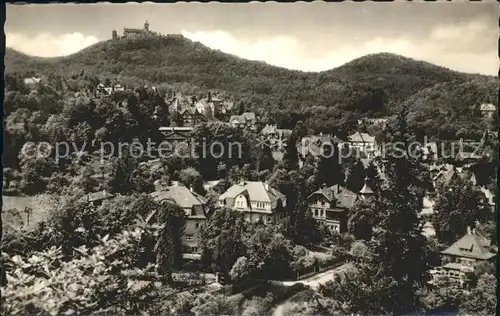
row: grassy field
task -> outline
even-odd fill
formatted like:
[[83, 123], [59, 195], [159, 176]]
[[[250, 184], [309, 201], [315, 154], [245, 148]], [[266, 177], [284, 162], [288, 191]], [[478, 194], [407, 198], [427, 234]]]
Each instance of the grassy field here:
[[[39, 195], [37, 196], [3, 196], [2, 217], [3, 225], [5, 230], [22, 228], [28, 230], [36, 227], [36, 224], [43, 220], [48, 216], [50, 208], [54, 205], [51, 196], [47, 195]], [[27, 215], [24, 211], [26, 207], [31, 208], [32, 211], [29, 217], [29, 225]]]

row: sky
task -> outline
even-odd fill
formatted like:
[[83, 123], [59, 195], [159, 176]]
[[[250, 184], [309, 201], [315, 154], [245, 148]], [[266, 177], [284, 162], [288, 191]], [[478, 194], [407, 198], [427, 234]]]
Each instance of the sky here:
[[415, 3], [403, 2], [381, 3], [366, 2], [362, 3], [345, 2], [341, 3], [250, 3], [244, 4], [202, 3], [186, 3], [164, 4], [145, 3], [111, 4], [107, 3], [91, 4], [7, 5], [5, 30], [7, 46], [30, 55], [47, 57], [71, 54], [97, 42], [110, 39], [112, 30], [116, 29], [119, 35], [123, 33], [123, 28], [142, 28], [145, 21], [149, 22], [151, 30], [163, 34], [182, 34], [192, 40], [200, 42], [211, 48], [252, 60], [259, 60], [276, 66], [307, 71], [321, 71], [336, 67], [366, 54], [388, 52], [426, 61], [460, 71], [493, 75], [498, 74], [499, 64], [497, 49], [499, 34], [498, 22], [499, 6], [495, 0], [487, 0], [477, 3], [455, 1], [444, 3]]

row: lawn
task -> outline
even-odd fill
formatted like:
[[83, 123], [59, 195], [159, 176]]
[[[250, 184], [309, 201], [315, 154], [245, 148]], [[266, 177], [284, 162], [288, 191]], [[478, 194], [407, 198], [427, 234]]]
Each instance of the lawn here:
[[[45, 219], [49, 215], [49, 210], [54, 204], [53, 198], [49, 195], [45, 195], [32, 196], [3, 196], [2, 218], [4, 229], [17, 229], [21, 228], [29, 230], [35, 228], [36, 224]], [[24, 211], [26, 207], [31, 208], [32, 211], [29, 217], [29, 226], [27, 215]]]

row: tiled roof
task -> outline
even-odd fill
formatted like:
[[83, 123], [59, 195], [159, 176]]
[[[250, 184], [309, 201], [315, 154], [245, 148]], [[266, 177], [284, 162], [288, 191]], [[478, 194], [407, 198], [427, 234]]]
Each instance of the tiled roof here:
[[476, 232], [469, 232], [461, 238], [456, 242], [448, 248], [442, 251], [441, 253], [446, 255], [450, 255], [471, 258], [485, 260], [490, 259], [497, 254], [490, 252], [491, 241], [487, 238], [480, 234]]
[[270, 187], [266, 187], [265, 183], [258, 181], [246, 181], [239, 184], [236, 184], [232, 186], [222, 194], [219, 198], [219, 200], [225, 200], [227, 197], [232, 199], [245, 192], [250, 201], [270, 202], [273, 208], [277, 206], [277, 199], [286, 200], [285, 195], [275, 189]]
[[145, 31], [142, 29], [136, 29], [128, 28], [124, 28], [124, 33], [142, 33]]
[[483, 103], [482, 105], [481, 103], [480, 110], [483, 111], [495, 111], [496, 108], [495, 105], [494, 105], [490, 103]]
[[200, 195], [184, 186], [180, 185], [176, 186], [169, 186], [164, 190], [158, 191], [151, 193], [152, 197], [159, 201], [167, 201], [169, 200], [178, 205], [182, 208], [191, 208], [194, 206], [202, 206], [207, 203], [206, 199]]
[[322, 188], [312, 193], [309, 197], [314, 195], [319, 194], [325, 197], [330, 201], [336, 200], [336, 206], [344, 208], [353, 208], [354, 204], [358, 198], [357, 194], [337, 184], [330, 187]]
[[114, 198], [114, 194], [104, 191], [101, 191], [92, 193], [86, 195], [85, 199], [89, 202], [99, 201], [112, 198], [113, 196]]
[[230, 121], [228, 122], [232, 122], [236, 119], [239, 123], [244, 124], [248, 122], [255, 122], [256, 120], [256, 118], [255, 113], [251, 112], [246, 112], [242, 114], [238, 116], [239, 115], [234, 115], [230, 117]]
[[348, 137], [349, 141], [354, 142], [370, 143], [374, 143], [375, 141], [375, 137], [371, 136], [367, 133], [356, 132]]

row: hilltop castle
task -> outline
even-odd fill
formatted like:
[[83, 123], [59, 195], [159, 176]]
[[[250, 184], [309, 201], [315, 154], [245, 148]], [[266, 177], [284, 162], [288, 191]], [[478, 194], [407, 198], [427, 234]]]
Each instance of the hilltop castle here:
[[[147, 20], [144, 24], [144, 28], [142, 29], [124, 28], [123, 34], [124, 35], [120, 37], [119, 38], [116, 30], [112, 30], [112, 39], [116, 40], [120, 38], [126, 39], [135, 38], [139, 38], [154, 35], [158, 35], [157, 33], [153, 32], [149, 29], [149, 24]], [[184, 37], [180, 34], [167, 34], [167, 38], [182, 38]]]
[[[135, 38], [148, 36], [154, 34], [150, 31], [149, 27], [149, 23], [147, 21], [144, 23], [144, 27], [143, 29], [139, 29], [125, 28], [124, 29], [122, 38]], [[112, 30], [112, 38], [114, 39], [118, 39], [118, 35], [116, 30]]]

